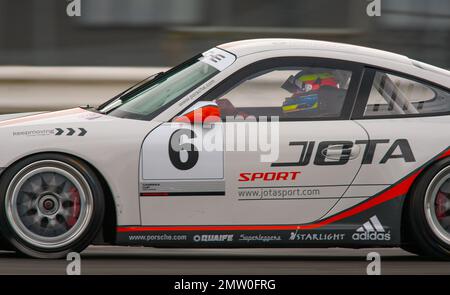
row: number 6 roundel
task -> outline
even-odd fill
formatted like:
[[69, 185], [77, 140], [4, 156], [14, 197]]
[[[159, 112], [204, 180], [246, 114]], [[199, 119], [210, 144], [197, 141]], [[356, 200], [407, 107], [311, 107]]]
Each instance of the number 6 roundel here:
[[223, 140], [223, 127], [221, 123], [216, 124], [211, 128], [202, 128], [200, 124], [191, 124], [175, 122], [167, 122], [154, 129], [146, 138], [143, 144], [141, 158], [141, 172], [143, 180], [180, 180], [223, 179], [224, 175], [224, 161], [223, 148], [219, 150], [209, 150], [202, 148], [204, 133], [207, 133]]

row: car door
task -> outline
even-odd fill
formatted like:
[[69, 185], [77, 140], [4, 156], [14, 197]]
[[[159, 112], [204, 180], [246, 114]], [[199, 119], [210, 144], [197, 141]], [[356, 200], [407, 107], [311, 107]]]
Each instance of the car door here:
[[[363, 155], [360, 145], [355, 143], [368, 140], [368, 134], [357, 124], [348, 119], [357, 92], [361, 71], [360, 66], [343, 62], [317, 59], [292, 57], [293, 58], [274, 58], [255, 63], [240, 70], [206, 97], [215, 101], [220, 106], [224, 127], [224, 141], [225, 149], [224, 158], [226, 202], [220, 205], [219, 215], [229, 223], [237, 225], [300, 224], [312, 222], [319, 219], [329, 211], [344, 194], [352, 182], [361, 166]], [[299, 79], [306, 83], [316, 79], [323, 80], [315, 84], [312, 91], [307, 90], [299, 96], [296, 89], [286, 85], [291, 79]], [[310, 102], [310, 95], [316, 95], [318, 100]]]
[[[366, 132], [357, 124], [349, 120], [350, 113], [358, 88], [361, 70], [358, 65], [336, 61], [294, 57], [270, 59], [254, 63], [239, 70], [199, 99], [191, 110], [204, 104], [211, 104], [219, 109], [220, 118], [205, 125], [187, 122], [166, 122], [149, 134], [143, 145], [142, 158], [141, 217], [143, 225], [192, 226], [217, 226], [237, 226], [275, 224], [296, 224], [307, 223], [319, 219], [333, 207], [349, 186], [359, 170], [362, 160], [361, 150], [354, 142], [368, 139]], [[327, 86], [305, 94], [306, 100], [295, 97], [292, 89], [284, 83], [304, 72], [303, 82], [318, 78], [329, 81], [320, 83]], [[175, 142], [185, 150], [181, 153], [172, 153], [168, 144], [175, 138]], [[222, 138], [213, 150], [205, 149], [205, 142], [211, 142], [211, 138]], [[319, 99], [314, 101], [307, 97], [314, 93]], [[176, 162], [183, 163], [184, 167], [177, 167]], [[188, 109], [178, 115], [183, 116]], [[264, 134], [264, 130], [268, 130], [270, 134]]]

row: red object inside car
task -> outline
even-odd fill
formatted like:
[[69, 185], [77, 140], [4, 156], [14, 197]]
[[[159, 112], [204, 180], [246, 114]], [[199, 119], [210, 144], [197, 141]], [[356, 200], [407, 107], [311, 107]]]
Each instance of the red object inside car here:
[[175, 118], [175, 122], [195, 123], [214, 122], [219, 122], [222, 120], [220, 119], [221, 113], [219, 107], [212, 105], [208, 105], [192, 111], [186, 114], [179, 117]]

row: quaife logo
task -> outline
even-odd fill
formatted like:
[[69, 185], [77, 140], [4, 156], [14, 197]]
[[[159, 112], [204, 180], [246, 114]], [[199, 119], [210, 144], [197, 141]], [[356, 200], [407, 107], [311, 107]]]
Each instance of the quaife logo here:
[[369, 220], [356, 230], [356, 233], [352, 234], [352, 239], [358, 241], [388, 241], [392, 238], [390, 232], [386, 232], [380, 221], [376, 215], [373, 215]]
[[225, 234], [221, 235], [195, 235], [193, 238], [194, 242], [229, 242], [233, 241], [233, 235]]

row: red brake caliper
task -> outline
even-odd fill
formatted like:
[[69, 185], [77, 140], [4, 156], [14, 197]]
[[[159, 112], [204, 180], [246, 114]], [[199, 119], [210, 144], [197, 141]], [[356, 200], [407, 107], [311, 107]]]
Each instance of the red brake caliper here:
[[69, 192], [71, 200], [73, 204], [72, 210], [72, 214], [69, 217], [67, 221], [67, 225], [70, 227], [72, 227], [77, 221], [80, 211], [80, 198], [78, 190], [74, 187], [72, 187]]
[[445, 203], [447, 202], [447, 196], [446, 194], [442, 192], [438, 192], [436, 199], [436, 215], [438, 219], [439, 220], [440, 220], [445, 217], [446, 209]]

